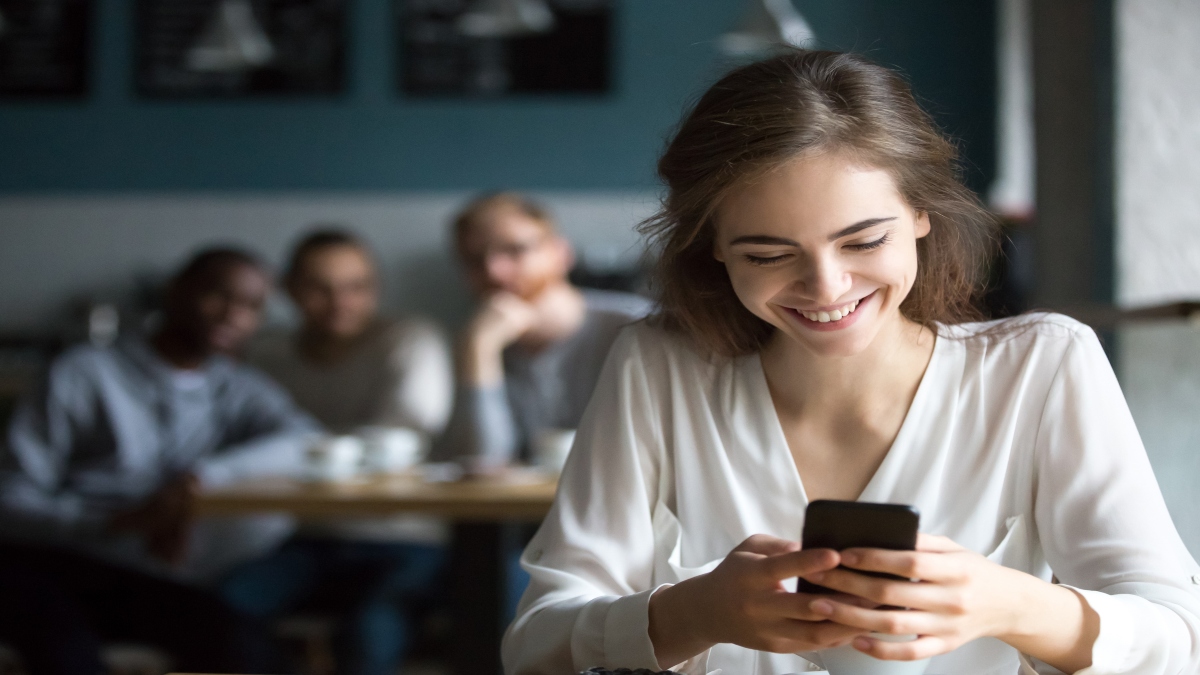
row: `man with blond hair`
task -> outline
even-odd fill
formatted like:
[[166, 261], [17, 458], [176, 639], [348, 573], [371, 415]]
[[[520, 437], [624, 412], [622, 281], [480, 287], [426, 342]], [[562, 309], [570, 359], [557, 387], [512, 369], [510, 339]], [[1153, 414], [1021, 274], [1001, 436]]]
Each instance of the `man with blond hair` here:
[[645, 316], [651, 306], [648, 300], [633, 294], [577, 288], [567, 278], [575, 260], [572, 246], [558, 231], [548, 210], [525, 196], [506, 192], [483, 195], [468, 204], [453, 221], [453, 241], [469, 287], [480, 303], [458, 340], [458, 390], [454, 412], [441, 448], [443, 456], [455, 457], [470, 469], [488, 470], [517, 460], [531, 460], [531, 444], [541, 431], [576, 428], [589, 400], [609, 348], [622, 327]]

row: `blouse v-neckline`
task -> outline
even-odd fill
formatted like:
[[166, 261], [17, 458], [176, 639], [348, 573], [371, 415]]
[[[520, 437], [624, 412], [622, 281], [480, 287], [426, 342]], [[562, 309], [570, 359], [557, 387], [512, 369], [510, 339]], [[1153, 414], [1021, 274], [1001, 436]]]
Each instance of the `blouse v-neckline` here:
[[[940, 363], [944, 340], [935, 329], [932, 352], [916, 391], [895, 438], [863, 489], [853, 501], [884, 501], [886, 497], [884, 481], [896, 475], [895, 467], [902, 462], [912, 444], [909, 439], [917, 432], [916, 427], [931, 394], [932, 382], [938, 378], [933, 373]], [[772, 462], [776, 470], [789, 469], [792, 477], [791, 483], [804, 506], [810, 502], [774, 404], [759, 353], [752, 358], [751, 385], [756, 391], [762, 418], [761, 422], [770, 430], [768, 454], [774, 458]]]

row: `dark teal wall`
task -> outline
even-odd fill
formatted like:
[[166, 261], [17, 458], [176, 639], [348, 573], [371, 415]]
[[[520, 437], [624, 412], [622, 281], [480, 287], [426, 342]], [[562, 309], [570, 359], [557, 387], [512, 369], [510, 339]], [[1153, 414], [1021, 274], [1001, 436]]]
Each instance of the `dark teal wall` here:
[[797, 0], [795, 4], [810, 21], [818, 35], [830, 48], [862, 52], [881, 63], [899, 68], [908, 76], [922, 105], [933, 114], [943, 129], [959, 140], [964, 156], [967, 182], [977, 190], [985, 190], [995, 173], [995, 101], [996, 75], [995, 50], [995, 0]]
[[[132, 0], [98, 0], [91, 97], [80, 103], [0, 103], [0, 194], [72, 191], [285, 190], [425, 190], [512, 187], [524, 189], [653, 189], [655, 156], [686, 101], [723, 68], [713, 40], [737, 21], [744, 0], [618, 0], [615, 91], [603, 97], [543, 97], [490, 100], [414, 100], [394, 91], [391, 7], [389, 0], [353, 0], [349, 90], [337, 99], [176, 102], [138, 100], [131, 92]], [[797, 4], [829, 46], [858, 49], [905, 70], [948, 130], [962, 137], [974, 168], [971, 183], [980, 188], [993, 169], [993, 3], [989, 0], [800, 0]]]

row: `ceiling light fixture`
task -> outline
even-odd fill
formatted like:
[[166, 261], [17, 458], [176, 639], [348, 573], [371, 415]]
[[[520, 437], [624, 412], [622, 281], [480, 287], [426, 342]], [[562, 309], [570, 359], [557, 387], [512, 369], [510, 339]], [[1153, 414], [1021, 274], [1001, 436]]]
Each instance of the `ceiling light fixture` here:
[[808, 23], [793, 5], [791, 0], [750, 0], [749, 6], [735, 30], [720, 36], [718, 44], [720, 50], [727, 55], [742, 57], [755, 57], [763, 55], [780, 46], [803, 47], [815, 39], [815, 35]]
[[473, 37], [505, 38], [547, 32], [553, 29], [555, 22], [553, 13], [543, 0], [477, 0], [458, 18], [457, 27], [462, 34]]
[[208, 25], [185, 56], [187, 69], [198, 72], [240, 72], [261, 67], [271, 62], [275, 55], [275, 50], [266, 34], [254, 16], [249, 0], [222, 0]]

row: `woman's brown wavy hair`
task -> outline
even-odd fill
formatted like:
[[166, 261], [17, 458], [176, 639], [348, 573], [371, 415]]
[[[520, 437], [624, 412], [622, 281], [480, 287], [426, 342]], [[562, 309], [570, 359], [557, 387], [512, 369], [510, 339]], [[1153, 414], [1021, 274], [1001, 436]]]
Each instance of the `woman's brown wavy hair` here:
[[960, 323], [981, 318], [978, 301], [985, 282], [986, 261], [997, 245], [997, 222], [961, 180], [957, 150], [915, 100], [907, 83], [899, 74], [855, 54], [824, 51], [796, 50], [734, 70], [715, 83], [686, 115], [657, 165], [667, 189], [660, 211], [639, 227], [659, 254], [654, 277], [661, 305], [656, 320], [668, 330], [685, 334], [708, 354], [734, 356], [760, 350], [774, 329], [745, 308], [735, 294], [723, 264], [714, 258], [714, 214], [722, 199], [734, 188], [802, 155], [833, 151], [846, 153], [862, 164], [889, 171], [909, 206], [930, 217], [931, 233], [917, 241], [918, 271], [911, 291], [899, 309], [906, 318], [925, 326]]

